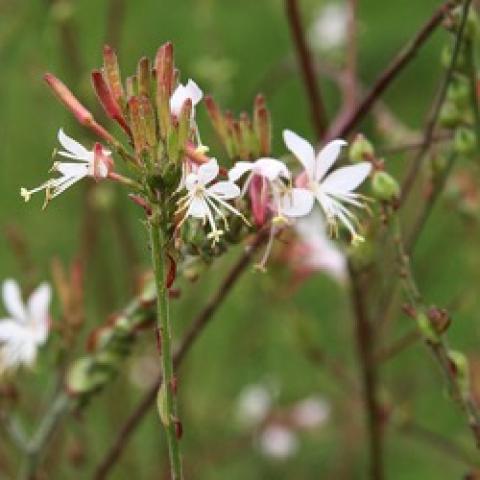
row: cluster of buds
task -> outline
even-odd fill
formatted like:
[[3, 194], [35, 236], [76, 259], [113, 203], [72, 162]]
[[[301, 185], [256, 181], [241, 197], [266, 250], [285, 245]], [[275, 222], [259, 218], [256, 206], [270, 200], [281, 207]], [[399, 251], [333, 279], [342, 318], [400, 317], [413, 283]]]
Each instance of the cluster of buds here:
[[218, 137], [228, 156], [232, 160], [253, 160], [260, 157], [268, 157], [271, 153], [271, 118], [263, 95], [259, 95], [255, 98], [252, 119], [247, 112], [242, 112], [238, 119], [235, 119], [230, 111], [222, 112], [219, 107], [211, 96], [205, 97], [205, 103], [211, 122]]
[[[454, 139], [453, 146], [455, 152], [466, 157], [472, 156], [477, 151], [478, 141], [474, 128], [478, 92], [473, 45], [478, 31], [478, 19], [474, 9], [470, 9], [467, 16], [462, 37], [458, 46], [455, 64], [453, 66], [452, 77], [447, 89], [446, 100], [442, 106], [439, 117], [440, 124], [445, 128], [452, 130]], [[460, 27], [461, 21], [461, 7], [454, 10], [446, 19], [445, 24], [446, 28], [456, 35]], [[442, 53], [441, 60], [443, 66], [447, 69], [452, 67], [452, 61], [454, 50], [451, 45], [447, 45]]]
[[109, 322], [93, 331], [88, 340], [88, 355], [78, 359], [71, 365], [66, 380], [66, 388], [70, 395], [76, 398], [82, 403], [89, 399], [92, 394], [99, 391], [115, 377], [121, 368], [124, 360], [129, 355], [134, 342], [139, 331], [147, 327], [154, 322], [155, 314], [154, 306], [155, 298], [153, 284], [149, 283], [138, 298], [134, 299], [121, 313], [111, 318]]

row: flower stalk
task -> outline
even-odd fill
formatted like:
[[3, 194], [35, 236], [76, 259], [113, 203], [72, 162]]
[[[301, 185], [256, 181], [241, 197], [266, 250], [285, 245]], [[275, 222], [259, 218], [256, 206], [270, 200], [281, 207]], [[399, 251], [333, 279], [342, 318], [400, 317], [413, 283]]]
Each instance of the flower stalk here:
[[155, 207], [149, 220], [150, 243], [157, 298], [157, 324], [164, 382], [164, 388], [160, 388], [158, 394], [158, 401], [165, 413], [159, 412], [166, 431], [170, 462], [172, 480], [179, 480], [183, 479], [182, 466], [177, 431], [179, 425], [174, 387], [175, 381], [174, 375], [171, 342], [171, 330], [169, 312], [166, 264], [168, 260], [166, 252], [168, 243], [165, 227], [162, 223], [162, 210], [160, 206]]

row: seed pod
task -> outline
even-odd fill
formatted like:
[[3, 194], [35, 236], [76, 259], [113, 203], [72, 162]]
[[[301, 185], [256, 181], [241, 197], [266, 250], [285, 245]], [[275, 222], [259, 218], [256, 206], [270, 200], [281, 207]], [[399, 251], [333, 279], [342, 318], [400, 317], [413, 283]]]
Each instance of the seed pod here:
[[373, 175], [371, 182], [372, 191], [375, 197], [380, 200], [387, 201], [392, 201], [398, 198], [400, 194], [400, 187], [397, 181], [388, 173], [384, 171], [376, 171]]
[[350, 147], [348, 152], [349, 158], [352, 163], [357, 163], [371, 160], [375, 155], [375, 151], [373, 146], [371, 142], [362, 134], [358, 134], [355, 138]]

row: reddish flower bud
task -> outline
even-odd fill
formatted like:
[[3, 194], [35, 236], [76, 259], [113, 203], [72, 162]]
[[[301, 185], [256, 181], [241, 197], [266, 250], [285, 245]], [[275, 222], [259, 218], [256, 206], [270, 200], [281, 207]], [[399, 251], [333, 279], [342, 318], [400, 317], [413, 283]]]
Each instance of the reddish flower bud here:
[[151, 206], [145, 199], [145, 198], [138, 195], [133, 194], [129, 194], [128, 197], [136, 204], [144, 209], [146, 214], [149, 216], [152, 214], [152, 210]]
[[67, 86], [51, 73], [45, 73], [44, 79], [57, 97], [73, 114], [79, 123], [91, 129], [96, 134], [109, 143], [115, 144], [116, 142], [114, 138], [100, 125], [94, 120], [93, 116], [79, 101], [68, 88]]
[[143, 122], [141, 117], [141, 113], [140, 102], [139, 97], [133, 96], [128, 102], [130, 117], [130, 122], [135, 150], [137, 154], [141, 153], [147, 146], [147, 143], [144, 128]]
[[254, 106], [254, 116], [253, 127], [259, 142], [261, 155], [266, 156], [270, 154], [271, 148], [271, 124], [270, 115], [266, 106], [264, 97], [261, 95], [257, 95]]
[[79, 122], [83, 125], [93, 121], [93, 116], [80, 102], [63, 82], [50, 73], [46, 73], [43, 78], [49, 86], [60, 100], [74, 115]]
[[137, 67], [138, 87], [138, 94], [146, 97], [150, 97], [151, 79], [151, 73], [150, 62], [147, 57], [142, 57], [139, 62]]
[[107, 83], [115, 99], [123, 108], [125, 104], [125, 95], [123, 87], [116, 53], [110, 45], [105, 45], [103, 50], [104, 64], [104, 69]]
[[168, 254], [167, 255], [170, 265], [167, 273], [166, 284], [167, 289], [171, 288], [176, 277], [176, 272], [177, 268], [176, 263], [172, 256]]
[[105, 80], [103, 75], [99, 70], [94, 70], [91, 75], [92, 79], [93, 87], [99, 101], [107, 115], [118, 123], [127, 134], [131, 137], [131, 131], [123, 115], [121, 108]]
[[173, 47], [172, 43], [168, 42], [159, 48], [155, 59], [155, 64], [157, 84], [157, 90], [163, 90], [168, 98], [172, 95], [174, 82], [174, 64]]

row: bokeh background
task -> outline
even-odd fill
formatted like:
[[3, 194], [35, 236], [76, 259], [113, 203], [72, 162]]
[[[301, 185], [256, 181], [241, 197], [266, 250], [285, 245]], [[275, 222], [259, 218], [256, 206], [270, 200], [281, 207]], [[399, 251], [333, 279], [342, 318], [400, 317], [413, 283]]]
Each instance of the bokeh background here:
[[[88, 144], [92, 139], [55, 100], [42, 81], [43, 72], [52, 71], [61, 78], [91, 107], [96, 105], [89, 78], [90, 70], [101, 65], [101, 49], [106, 40], [117, 49], [124, 74], [134, 71], [137, 59], [143, 55], [153, 56], [160, 43], [173, 41], [183, 80], [192, 77], [223, 105], [236, 113], [250, 108], [256, 92], [264, 92], [272, 114], [275, 152], [282, 154], [281, 130], [288, 127], [313, 140], [308, 104], [296, 66], [282, 0], [108, 0], [0, 0], [0, 278], [16, 277], [27, 289], [50, 276], [53, 257], [67, 264], [79, 256], [86, 267], [86, 321], [71, 357], [82, 352], [86, 335], [129, 300], [139, 274], [148, 268], [147, 236], [136, 207], [113, 185], [81, 185], [68, 191], [42, 212], [40, 197], [25, 205], [19, 195], [20, 186], [36, 186], [47, 176], [58, 127]], [[273, 263], [266, 276], [249, 269], [191, 352], [180, 373], [180, 408], [185, 430], [183, 444], [188, 479], [366, 479], [367, 458], [362, 405], [358, 390], [344, 388], [307, 349], [305, 339], [344, 368], [360, 386], [349, 297], [346, 288], [320, 272], [293, 290], [286, 269]], [[461, 414], [446, 394], [440, 373], [420, 342], [386, 364], [381, 372], [383, 401], [395, 407], [385, 433], [388, 478], [395, 480], [434, 479], [459, 479], [479, 457], [464, 455], [472, 443]], [[414, 267], [426, 300], [451, 308], [454, 318], [449, 339], [475, 362], [478, 351], [479, 271], [478, 228], [443, 200], [433, 214], [415, 252]], [[154, 335], [143, 333], [121, 375], [78, 418], [69, 417], [45, 459], [46, 479], [88, 478], [122, 423], [157, 372]], [[359, 2], [359, 75], [367, 86], [440, 3], [435, 0], [388, 2], [381, 0]], [[314, 429], [295, 433], [299, 449], [283, 459], [262, 453], [255, 430], [238, 421], [238, 397], [251, 385], [261, 384], [272, 394], [273, 415], [281, 415], [297, 402], [315, 395], [329, 405], [327, 420]], [[421, 127], [441, 72], [440, 49], [451, 37], [440, 29], [383, 97], [391, 109], [411, 130]], [[156, 411], [151, 409], [112, 474], [113, 479], [167, 479], [166, 447]], [[26, 427], [30, 432], [50, 402], [56, 361], [54, 333], [34, 372], [21, 372], [13, 382], [20, 393], [17, 408]], [[178, 336], [214, 289], [239, 250], [234, 249], [206, 272], [193, 287], [181, 280], [182, 297], [173, 304], [174, 331]], [[0, 478], [14, 478], [22, 460], [2, 433], [0, 437]], [[311, 28], [327, 3], [322, 0], [301, 0], [304, 23]], [[340, 105], [338, 90], [327, 77], [320, 80], [330, 118]], [[220, 159], [222, 154], [201, 106], [198, 117], [203, 139]], [[314, 54], [319, 63], [341, 64], [344, 52], [315, 46]], [[397, 338], [413, 325], [395, 309], [389, 339]], [[407, 159], [401, 155], [386, 157], [393, 172], [401, 173]], [[364, 132], [375, 135], [368, 120], [362, 125]], [[459, 453], [443, 443], [444, 438], [460, 447]], [[410, 428], [402, 428], [401, 416], [408, 417]], [[54, 302], [53, 319], [59, 306]]]

